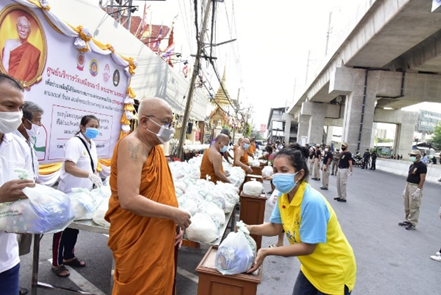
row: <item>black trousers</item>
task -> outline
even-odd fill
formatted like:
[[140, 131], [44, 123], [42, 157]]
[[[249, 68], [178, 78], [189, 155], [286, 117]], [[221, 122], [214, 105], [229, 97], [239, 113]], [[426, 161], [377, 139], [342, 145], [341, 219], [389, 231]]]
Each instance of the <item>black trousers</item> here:
[[77, 241], [79, 230], [75, 229], [67, 228], [62, 232], [58, 232], [53, 235], [53, 266], [57, 267], [63, 264], [63, 260], [69, 260], [75, 257], [74, 251], [75, 245]]

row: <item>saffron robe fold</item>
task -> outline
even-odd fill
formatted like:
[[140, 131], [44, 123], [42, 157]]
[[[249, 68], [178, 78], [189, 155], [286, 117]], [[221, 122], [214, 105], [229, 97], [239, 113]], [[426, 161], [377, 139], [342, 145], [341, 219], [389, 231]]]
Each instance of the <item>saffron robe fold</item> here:
[[[172, 295], [175, 275], [174, 245], [176, 233], [176, 225], [172, 220], [164, 218], [143, 217], [121, 208], [118, 195], [117, 179], [118, 175], [117, 158], [119, 141], [115, 148], [111, 163], [110, 185], [112, 193], [109, 203], [109, 209], [104, 217], [110, 224], [108, 246], [112, 250], [115, 261], [114, 285], [112, 294], [137, 295], [151, 294]], [[171, 206], [178, 207], [172, 176], [166, 159], [161, 147], [155, 145], [150, 152], [147, 159], [142, 168], [141, 176], [132, 176], [141, 178], [140, 194], [153, 201]]]
[[[216, 176], [213, 164], [210, 162], [208, 154], [210, 149], [207, 149], [204, 153], [201, 164], [200, 169], [200, 175], [201, 173], [200, 179], [206, 179], [206, 175], [210, 175], [210, 181], [211, 181], [216, 184], [216, 182], [221, 180]], [[224, 173], [223, 167], [221, 165], [221, 172]]]
[[36, 47], [29, 43], [25, 43], [10, 52], [9, 67], [8, 74], [16, 79], [20, 81], [24, 81], [28, 82], [32, 80], [37, 74], [38, 68], [39, 66], [40, 50], [36, 48]]

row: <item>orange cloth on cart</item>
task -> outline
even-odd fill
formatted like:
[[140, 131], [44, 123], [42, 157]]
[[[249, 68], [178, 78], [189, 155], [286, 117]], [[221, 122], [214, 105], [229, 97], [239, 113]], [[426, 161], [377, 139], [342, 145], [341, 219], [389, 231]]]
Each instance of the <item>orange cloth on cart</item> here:
[[[209, 149], [207, 149], [204, 153], [201, 164], [200, 169], [200, 178], [202, 179], [206, 179], [206, 175], [209, 175], [210, 177], [210, 181], [214, 182], [216, 184], [217, 181], [221, 181], [220, 180], [216, 175], [215, 173], [213, 164], [210, 162], [208, 154], [209, 153]], [[223, 167], [221, 165], [221, 172], [224, 173]]]
[[[176, 225], [171, 219], [161, 218], [143, 217], [121, 208], [118, 197], [117, 188], [117, 178], [118, 174], [117, 163], [118, 142], [115, 148], [111, 163], [110, 185], [112, 193], [109, 203], [109, 209], [104, 217], [110, 224], [108, 246], [112, 250], [115, 261], [114, 285], [112, 294], [137, 295], [154, 294], [169, 295], [173, 294], [173, 285], [175, 274], [174, 244], [176, 233]], [[141, 177], [140, 194], [156, 202], [172, 206], [178, 207], [172, 176], [161, 146], [154, 146], [150, 152], [147, 159], [142, 168], [142, 174], [134, 177]]]

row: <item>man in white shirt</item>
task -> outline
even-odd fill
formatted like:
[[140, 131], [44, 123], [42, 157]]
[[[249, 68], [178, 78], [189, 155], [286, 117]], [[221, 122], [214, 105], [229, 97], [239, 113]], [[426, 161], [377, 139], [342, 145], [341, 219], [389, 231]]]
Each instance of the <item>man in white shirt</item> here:
[[[25, 169], [32, 172], [32, 163], [29, 148], [24, 141], [10, 133], [18, 128], [21, 123], [23, 100], [23, 89], [20, 84], [9, 76], [0, 73], [0, 175], [0, 202], [12, 202], [26, 197], [21, 189], [34, 186], [33, 180], [19, 180], [14, 170], [18, 168]], [[19, 294], [19, 272], [20, 264], [16, 234], [0, 231], [0, 290], [5, 294]]]
[[[13, 133], [24, 140], [28, 144], [32, 162], [33, 180], [37, 181], [39, 174], [38, 172], [39, 168], [39, 163], [35, 148], [36, 138], [39, 133], [39, 130], [41, 125], [41, 121], [44, 110], [40, 106], [33, 102], [29, 101], [25, 101], [22, 109], [23, 115], [22, 120], [22, 124]], [[18, 234], [17, 238], [19, 242], [19, 255], [21, 256], [30, 253], [31, 246], [32, 242], [32, 234]], [[28, 290], [25, 288], [20, 288], [20, 295], [27, 294]]]

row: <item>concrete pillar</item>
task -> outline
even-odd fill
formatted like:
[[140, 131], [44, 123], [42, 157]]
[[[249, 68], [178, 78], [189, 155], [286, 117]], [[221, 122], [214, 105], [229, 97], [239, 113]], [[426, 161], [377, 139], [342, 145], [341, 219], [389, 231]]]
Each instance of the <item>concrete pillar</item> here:
[[415, 126], [417, 119], [416, 113], [408, 112], [402, 112], [403, 119], [400, 124], [397, 124], [396, 133], [395, 147], [394, 152], [398, 154], [403, 155], [403, 159], [409, 159], [409, 154], [412, 148]]
[[375, 140], [376, 130], [378, 127], [377, 128], [377, 123], [373, 123], [371, 135], [370, 145], [369, 147], [370, 149], [375, 147]]
[[343, 118], [343, 128], [342, 141], [348, 142], [349, 146], [349, 150], [353, 153], [367, 149], [370, 145], [375, 104], [378, 85], [378, 74], [365, 70], [340, 67], [342, 68], [336, 68], [335, 75], [331, 77], [329, 93], [337, 90], [347, 92]]
[[309, 125], [308, 136], [309, 142], [319, 144], [321, 144], [323, 140], [323, 131], [325, 115], [326, 115], [327, 105], [325, 104], [314, 103], [312, 106], [310, 121]]
[[289, 117], [285, 122], [284, 138], [284, 142], [288, 145], [290, 142], [290, 134], [291, 124], [291, 120]]
[[298, 123], [297, 136], [297, 140], [300, 141], [302, 140], [302, 137], [307, 137], [306, 142], [306, 143], [310, 143], [311, 142], [308, 137], [309, 123], [311, 115], [299, 115]]
[[333, 136], [333, 128], [334, 130], [333, 126], [327, 126], [327, 136], [325, 144], [327, 144], [331, 145]]

